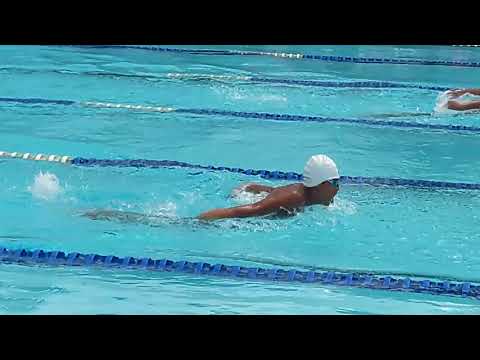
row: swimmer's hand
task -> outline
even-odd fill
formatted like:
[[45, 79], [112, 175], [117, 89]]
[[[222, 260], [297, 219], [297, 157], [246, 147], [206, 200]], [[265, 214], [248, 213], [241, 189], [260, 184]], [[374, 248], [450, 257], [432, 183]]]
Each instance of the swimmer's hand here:
[[224, 210], [222, 209], [215, 209], [217, 210], [213, 210], [205, 212], [201, 214], [196, 218], [200, 220], [207, 221], [216, 220], [222, 218], [221, 214], [218, 213], [218, 210]]

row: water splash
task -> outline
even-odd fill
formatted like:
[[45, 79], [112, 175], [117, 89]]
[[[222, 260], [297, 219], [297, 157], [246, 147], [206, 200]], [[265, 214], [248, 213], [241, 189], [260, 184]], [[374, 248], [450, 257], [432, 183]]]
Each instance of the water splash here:
[[337, 214], [349, 216], [349, 215], [353, 215], [357, 213], [357, 208], [356, 204], [352, 201], [345, 199], [339, 198], [338, 195], [333, 204], [328, 207], [327, 210], [332, 213]]
[[450, 114], [455, 113], [455, 111], [448, 109], [448, 102], [451, 98], [451, 92], [450, 94], [449, 90], [438, 95], [434, 109], [434, 113], [438, 115], [445, 114]]
[[257, 202], [262, 200], [269, 194], [266, 192], [256, 193], [252, 193], [245, 190], [246, 187], [253, 183], [247, 183], [242, 185], [241, 185], [236, 188], [232, 190], [230, 197], [236, 202], [239, 204], [249, 204]]
[[232, 87], [228, 85], [220, 85], [212, 88], [216, 93], [224, 97], [230, 101], [239, 101], [252, 102], [256, 104], [271, 103], [287, 103], [289, 99], [285, 96], [280, 94], [270, 93], [258, 93], [249, 89], [245, 89], [237, 87]]
[[161, 203], [152, 205], [147, 205], [145, 208], [145, 214], [149, 216], [153, 216], [160, 217], [169, 218], [173, 219], [178, 218], [177, 211], [177, 204], [173, 202], [169, 201]]
[[54, 174], [47, 172], [45, 173], [41, 172], [35, 176], [33, 185], [28, 187], [28, 189], [32, 194], [32, 196], [38, 199], [50, 201], [50, 200], [54, 200], [57, 196], [63, 192], [63, 189], [60, 184], [58, 177]]

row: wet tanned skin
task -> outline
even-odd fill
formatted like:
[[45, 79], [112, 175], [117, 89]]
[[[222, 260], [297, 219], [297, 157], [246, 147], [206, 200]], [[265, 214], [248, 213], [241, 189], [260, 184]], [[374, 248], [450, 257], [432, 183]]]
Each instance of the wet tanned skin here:
[[269, 193], [266, 198], [253, 204], [246, 205], [230, 208], [214, 209], [201, 214], [197, 217], [202, 220], [213, 220], [225, 218], [237, 218], [258, 216], [269, 215], [269, 214], [280, 215], [290, 214], [302, 209], [303, 207], [317, 204], [321, 204], [326, 206], [330, 205], [338, 190], [329, 183], [325, 182], [321, 184], [310, 188], [300, 183], [274, 188], [256, 184], [252, 184], [246, 187], [245, 190], [252, 193], [267, 192]]

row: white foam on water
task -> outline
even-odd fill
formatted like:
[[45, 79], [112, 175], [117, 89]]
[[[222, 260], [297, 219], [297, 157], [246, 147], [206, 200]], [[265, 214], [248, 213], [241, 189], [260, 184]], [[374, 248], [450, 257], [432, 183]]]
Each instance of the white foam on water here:
[[258, 103], [285, 103], [289, 100], [286, 96], [278, 94], [270, 93], [259, 93], [251, 90], [238, 87], [233, 87], [229, 84], [227, 85], [219, 85], [212, 88], [216, 93], [222, 96], [231, 101], [242, 101]]
[[27, 188], [32, 194], [33, 197], [39, 199], [48, 201], [53, 200], [60, 194], [64, 191], [57, 176], [54, 174], [47, 172], [45, 173], [41, 172], [34, 177], [34, 183]]
[[438, 115], [455, 113], [456, 111], [448, 109], [447, 104], [448, 106], [448, 102], [451, 98], [450, 91], [446, 91], [438, 95], [434, 109], [434, 113]]
[[244, 219], [236, 218], [224, 219], [216, 222], [216, 226], [220, 228], [225, 229], [229, 231], [233, 230], [237, 231], [254, 232], [277, 232], [288, 227], [288, 223], [282, 220], [273, 220], [267, 219], [260, 217], [253, 217], [249, 218], [242, 218]]
[[147, 217], [159, 217], [163, 218], [174, 219], [178, 217], [177, 210], [177, 203], [170, 201], [158, 202], [154, 199], [146, 203], [133, 203], [122, 201], [111, 201], [109, 208], [114, 209], [119, 212], [131, 212], [144, 215]]
[[258, 94], [258, 95], [250, 93], [244, 92], [246, 91], [232, 90], [227, 96], [235, 100], [242, 100], [253, 101], [262, 103], [269, 102], [287, 102], [287, 98], [285, 96], [274, 94]]
[[353, 215], [358, 212], [357, 211], [356, 205], [354, 202], [336, 197], [333, 204], [328, 207], [327, 206], [327, 210], [333, 213], [338, 213], [346, 215]]
[[169, 201], [161, 203], [146, 206], [145, 211], [146, 215], [151, 216], [156, 216], [174, 219], [178, 217], [177, 212], [177, 204], [173, 202]]
[[238, 204], [249, 204], [257, 202], [262, 200], [269, 194], [266, 192], [256, 193], [252, 193], [244, 190], [246, 187], [252, 183], [246, 183], [232, 190], [231, 194], [231, 198], [235, 200]]

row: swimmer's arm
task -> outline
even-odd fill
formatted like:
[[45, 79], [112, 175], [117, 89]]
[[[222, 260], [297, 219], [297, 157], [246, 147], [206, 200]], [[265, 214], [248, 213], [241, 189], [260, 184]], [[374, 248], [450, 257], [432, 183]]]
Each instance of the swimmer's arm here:
[[480, 109], [480, 100], [467, 102], [464, 103], [453, 100], [449, 100], [447, 104], [448, 109], [460, 111], [463, 111], [476, 109]]
[[[263, 215], [262, 211], [255, 205], [246, 205], [237, 207], [229, 208], [221, 208], [208, 211], [203, 213], [198, 216], [198, 219], [203, 220], [214, 220], [226, 218], [239, 218], [256, 216]], [[268, 214], [268, 212], [264, 214]]]
[[276, 212], [282, 208], [295, 208], [302, 205], [296, 198], [295, 196], [286, 195], [286, 196], [269, 197], [257, 203], [230, 208], [216, 209], [205, 212], [199, 215], [198, 218], [202, 220], [213, 220], [227, 218], [239, 218], [261, 216], [271, 214]]

